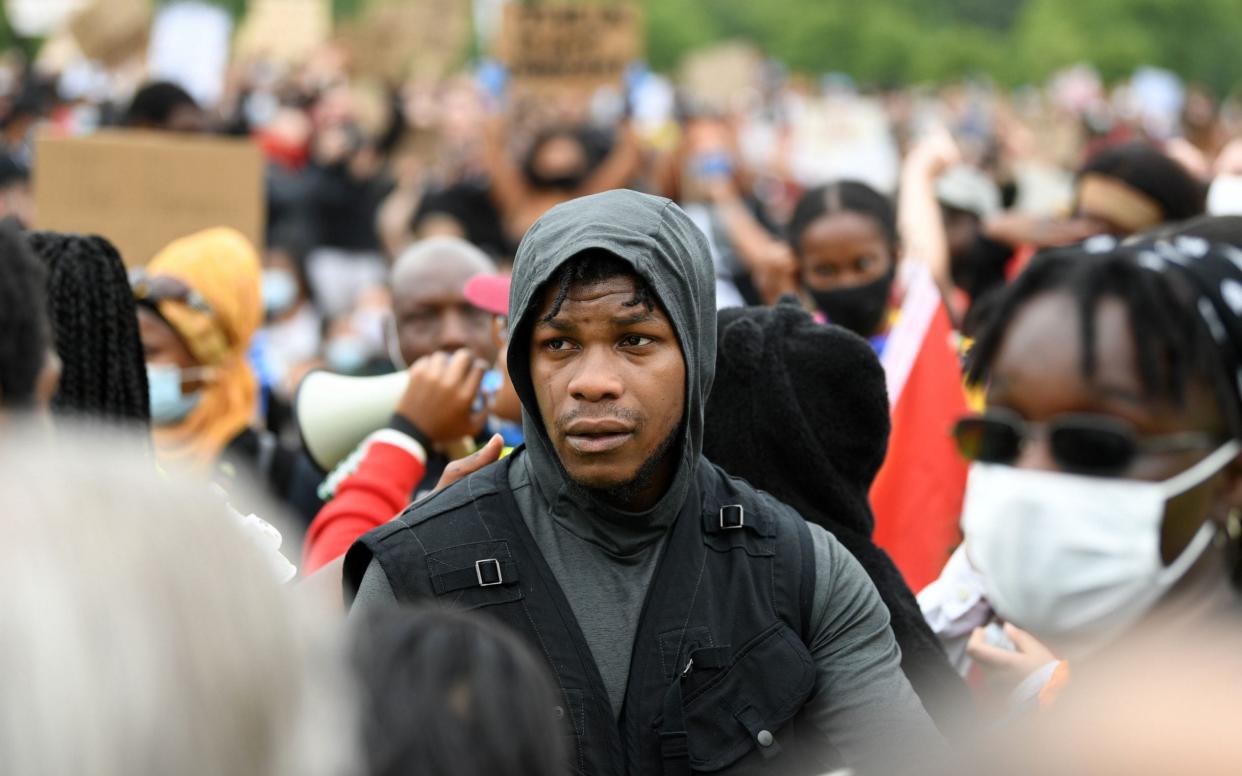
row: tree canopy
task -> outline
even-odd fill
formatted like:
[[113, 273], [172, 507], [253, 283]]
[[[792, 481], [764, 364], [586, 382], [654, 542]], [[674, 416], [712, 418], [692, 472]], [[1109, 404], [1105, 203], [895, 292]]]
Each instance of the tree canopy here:
[[[739, 38], [753, 40], [764, 52], [801, 73], [844, 72], [869, 87], [941, 82], [981, 74], [1008, 86], [1042, 82], [1057, 69], [1080, 62], [1094, 63], [1106, 79], [1122, 78], [1143, 64], [1165, 67], [1222, 95], [1234, 88], [1239, 79], [1235, 50], [1242, 37], [1242, 18], [1238, 0], [915, 0], [647, 0], [634, 0], [644, 6], [648, 59], [655, 69], [673, 70], [688, 51], [711, 42]], [[375, 0], [331, 0], [337, 18], [352, 16]], [[0, 4], [0, 47], [17, 43], [8, 27]], [[211, 0], [240, 15], [248, 0]], [[597, 0], [543, 0], [550, 2], [593, 2]]]
[[1107, 79], [1123, 77], [1142, 64], [1165, 67], [1223, 93], [1233, 88], [1239, 76], [1234, 50], [1242, 36], [1242, 18], [1236, 0], [994, 0], [766, 0], [642, 0], [646, 11], [649, 59], [656, 68], [673, 68], [689, 48], [719, 39], [750, 38], [771, 56], [804, 73], [845, 72], [866, 84], [884, 86], [939, 81], [984, 73], [1007, 85], [1040, 82], [1060, 68], [1080, 62], [1093, 62]]

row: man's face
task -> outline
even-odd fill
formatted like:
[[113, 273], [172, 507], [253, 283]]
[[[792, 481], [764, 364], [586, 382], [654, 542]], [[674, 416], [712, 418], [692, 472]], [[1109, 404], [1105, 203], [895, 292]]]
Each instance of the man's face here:
[[633, 303], [637, 287], [633, 276], [618, 276], [597, 282], [572, 286], [556, 315], [547, 321], [559, 291], [555, 284], [543, 292], [531, 332], [531, 376], [540, 414], [559, 459], [570, 477], [581, 486], [616, 494], [623, 507], [640, 510], [653, 505], [666, 490], [675, 468], [675, 460], [664, 456], [675, 439], [684, 415], [686, 372], [684, 358], [672, 325], [662, 308]]
[[421, 357], [439, 351], [452, 352], [465, 347], [490, 364], [494, 362], [497, 354], [491, 331], [492, 315], [471, 305], [464, 296], [464, 286], [476, 270], [471, 267], [454, 267], [447, 263], [409, 273], [393, 288], [393, 310], [399, 347], [405, 363], [412, 364]]

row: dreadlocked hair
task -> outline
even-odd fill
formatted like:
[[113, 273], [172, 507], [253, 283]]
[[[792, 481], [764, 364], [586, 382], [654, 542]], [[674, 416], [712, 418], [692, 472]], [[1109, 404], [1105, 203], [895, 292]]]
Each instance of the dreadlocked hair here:
[[8, 219], [0, 223], [0, 404], [12, 408], [25, 408], [33, 403], [39, 375], [45, 365], [50, 344], [50, 334], [44, 306], [44, 269], [31, 254], [16, 224]]
[[594, 249], [583, 252], [559, 267], [547, 283], [557, 287], [557, 294], [548, 313], [540, 320], [547, 323], [558, 315], [572, 288], [578, 286], [595, 284], [617, 277], [632, 277], [635, 284], [635, 295], [623, 306], [630, 307], [641, 305], [652, 311], [655, 306], [656, 298], [649, 285], [628, 262], [602, 249]]
[[1215, 216], [1203, 215], [1184, 221], [1164, 224], [1127, 241], [1127, 244], [1179, 237], [1199, 237], [1211, 243], [1229, 245], [1242, 250], [1242, 216], [1234, 215]]
[[28, 236], [29, 245], [42, 258], [48, 270], [47, 287], [48, 309], [63, 370], [58, 391], [52, 401], [56, 411], [111, 422], [149, 422], [149, 400], [144, 354], [138, 328], [136, 306], [121, 257], [114, 246], [102, 237], [37, 231]]
[[1079, 316], [1082, 376], [1092, 379], [1096, 369], [1096, 309], [1105, 298], [1114, 298], [1125, 304], [1137, 355], [1139, 374], [1146, 394], [1152, 399], [1166, 399], [1179, 406], [1184, 404], [1189, 383], [1202, 378], [1213, 389], [1227, 426], [1234, 435], [1242, 437], [1242, 417], [1230, 378], [1225, 373], [1218, 348], [1196, 310], [1195, 297], [1188, 284], [1179, 277], [1142, 267], [1133, 249], [1121, 248], [1105, 253], [1094, 253], [1079, 246], [1042, 252], [1010, 286], [1000, 291], [991, 301], [986, 320], [980, 323], [978, 337], [967, 358], [966, 382], [977, 386], [985, 383], [1015, 315], [1030, 301], [1041, 294], [1056, 292], [1070, 295], [1076, 300]]

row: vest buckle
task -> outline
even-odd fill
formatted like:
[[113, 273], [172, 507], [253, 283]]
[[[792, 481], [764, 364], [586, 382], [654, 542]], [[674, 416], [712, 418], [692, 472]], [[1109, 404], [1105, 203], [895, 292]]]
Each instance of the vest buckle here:
[[731, 530], [744, 528], [746, 524], [743, 505], [725, 505], [720, 510], [720, 528], [723, 530]]
[[476, 576], [480, 587], [484, 587], [495, 586], [503, 584], [503, 576], [500, 561], [495, 558], [489, 558], [475, 561]]

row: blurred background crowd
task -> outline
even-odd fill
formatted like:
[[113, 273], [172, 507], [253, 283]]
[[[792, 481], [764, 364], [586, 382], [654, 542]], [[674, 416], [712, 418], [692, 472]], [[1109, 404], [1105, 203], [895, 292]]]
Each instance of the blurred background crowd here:
[[[46, 400], [65, 416], [149, 422], [160, 466], [207, 472], [243, 513], [264, 509], [285, 528], [282, 551], [310, 572], [338, 558], [356, 537], [438, 483], [495, 431], [509, 448], [521, 442], [521, 414], [504, 370], [508, 270], [525, 232], [555, 204], [615, 188], [632, 188], [675, 200], [708, 238], [719, 308], [772, 305], [789, 293], [820, 321], [837, 323], [870, 341], [886, 371], [894, 434], [863, 483], [875, 513], [875, 542], [894, 558], [896, 586], [933, 590], [922, 611], [939, 637], [969, 620], [949, 657], [961, 667], [975, 622], [947, 604], [967, 471], [945, 429], [984, 400], [978, 390], [962, 390], [961, 356], [982, 333], [998, 297], [1039, 252], [1104, 235], [1122, 238], [1203, 216], [1242, 215], [1242, 101], [1233, 64], [1242, 21], [1232, 0], [967, 0], [839, 2], [685, 0], [559, 5], [482, 0], [10, 0], [0, 6], [0, 219], [0, 251], [31, 258], [0, 281], [0, 324], [17, 326], [19, 308], [46, 293], [47, 318], [18, 346], [56, 351], [24, 377], [0, 374], [0, 405]], [[457, 661], [482, 689], [519, 667], [538, 703], [551, 691], [528, 655], [477, 622], [424, 613], [422, 620], [376, 624], [358, 648], [363, 682], [380, 687], [388, 679], [365, 671], [414, 650]], [[342, 414], [358, 383], [323, 382], [323, 375], [394, 376], [378, 416], [323, 444], [296, 409], [308, 375], [317, 374], [317, 413]], [[90, 497], [140, 509], [174, 509], [184, 491], [135, 495], [143, 479], [121, 466], [100, 474], [75, 457], [65, 465]], [[417, 467], [381, 469], [389, 484], [351, 480], [377, 428], [416, 441]], [[445, 747], [387, 752], [392, 739], [370, 741], [373, 774], [425, 757], [452, 758], [471, 746], [449, 725]], [[316, 683], [290, 678], [269, 701], [300, 708], [345, 679], [312, 668]], [[381, 693], [363, 713], [422, 727], [444, 720]], [[252, 600], [260, 627], [236, 639], [297, 639], [276, 603]], [[560, 746], [554, 739], [500, 759], [536, 774]], [[64, 494], [3, 507], [63, 516], [86, 507]], [[313, 773], [309, 765], [256, 759], [258, 770], [221, 762], [219, 773]], [[353, 753], [295, 745], [325, 773], [340, 772]], [[38, 479], [39, 464], [0, 455], [0, 482]], [[464, 690], [414, 670], [405, 680], [456, 703]], [[941, 372], [909, 355], [931, 341], [947, 355]], [[1242, 245], [1239, 224], [1225, 220], [1209, 238]], [[208, 533], [161, 537], [166, 544], [228, 542]], [[317, 660], [282, 641], [269, 660]], [[505, 740], [501, 718], [477, 718], [489, 740]], [[140, 204], [124, 224], [111, 207], [134, 194]], [[30, 546], [64, 541], [54, 522]], [[721, 459], [740, 428], [722, 423]], [[165, 149], [141, 165], [124, 153]], [[243, 479], [265, 486], [251, 505]], [[177, 596], [198, 597], [192, 576]], [[30, 763], [51, 745], [34, 740]]]
[[[288, 450], [299, 446], [289, 407], [301, 378], [317, 366], [352, 375], [390, 372], [425, 354], [403, 332], [402, 314], [427, 315], [416, 289], [403, 301], [388, 281], [394, 260], [419, 239], [448, 235], [467, 239], [504, 271], [529, 224], [558, 201], [621, 186], [674, 198], [711, 237], [721, 307], [770, 302], [798, 287], [798, 260], [785, 241], [800, 197], [831, 180], [859, 180], [887, 198], [929, 180], [944, 218], [944, 248], [918, 228], [903, 235], [904, 254], [929, 264], [959, 326], [976, 298], [1014, 274], [1033, 249], [1148, 225], [1098, 211], [1079, 187], [1087, 170], [1120, 177], [1159, 206], [1154, 222], [1242, 209], [1242, 145], [1229, 142], [1242, 131], [1242, 108], [1210, 56], [1235, 20], [1223, 18], [1202, 41], [1216, 4], [1196, 8], [1193, 40], [1153, 29], [1175, 15], [1157, 2], [1098, 11], [1053, 2], [943, 3], [939, 11], [886, 2], [883, 23], [853, 11], [726, 3], [712, 20], [704, 4], [687, 1], [626, 8], [616, 20], [572, 20], [524, 34], [508, 29], [503, 3], [173, 2], [8, 2], [8, 47], [0, 71], [0, 208], [29, 226], [41, 224], [31, 180], [39, 181], [36, 136], [78, 137], [107, 127], [250, 138], [263, 151], [262, 319], [246, 346], [260, 381], [259, 422]], [[563, 50], [574, 34], [602, 22], [611, 32], [595, 49]], [[1062, 40], [1052, 28], [1056, 13], [1068, 14], [1077, 36], [1098, 31], [1103, 40]], [[557, 48], [572, 64], [540, 72], [540, 57]], [[1146, 33], [1123, 51], [1111, 44], [1138, 26]], [[1161, 164], [1173, 158], [1185, 174], [1170, 180]], [[307, 497], [297, 510], [309, 521], [319, 504]], [[439, 348], [470, 345], [464, 329]], [[130, 268], [154, 257], [122, 255]], [[1212, 185], [1208, 199], [1184, 193]], [[1150, 63], [1176, 64], [1188, 78]]]

